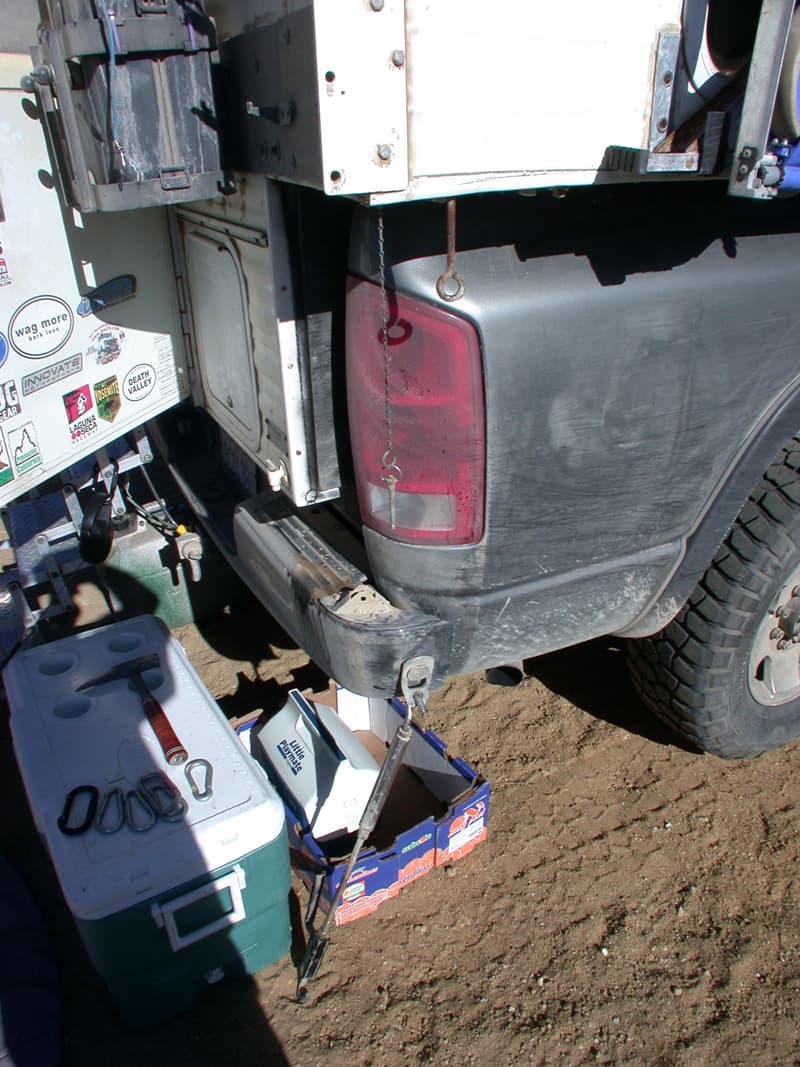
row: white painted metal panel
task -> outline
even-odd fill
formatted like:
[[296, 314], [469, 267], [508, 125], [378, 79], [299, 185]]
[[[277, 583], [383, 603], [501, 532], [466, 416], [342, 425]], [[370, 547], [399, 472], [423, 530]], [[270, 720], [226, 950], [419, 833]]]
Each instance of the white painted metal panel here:
[[[165, 211], [156, 209], [130, 214], [82, 217], [61, 209], [40, 122], [19, 89], [0, 89], [0, 505], [5, 504], [176, 404], [188, 392]], [[137, 285], [135, 298], [94, 311], [84, 298], [93, 288], [125, 274], [133, 275]], [[0, 58], [0, 76], [5, 80], [17, 74], [24, 56]]]

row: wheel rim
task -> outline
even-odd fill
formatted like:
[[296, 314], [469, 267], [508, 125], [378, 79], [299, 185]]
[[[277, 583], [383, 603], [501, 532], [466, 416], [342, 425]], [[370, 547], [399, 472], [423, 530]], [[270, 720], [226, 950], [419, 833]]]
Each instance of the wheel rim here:
[[800, 566], [792, 573], [773, 600], [767, 612], [759, 625], [754, 638], [749, 663], [748, 682], [752, 697], [760, 704], [770, 707], [782, 705], [800, 696]]

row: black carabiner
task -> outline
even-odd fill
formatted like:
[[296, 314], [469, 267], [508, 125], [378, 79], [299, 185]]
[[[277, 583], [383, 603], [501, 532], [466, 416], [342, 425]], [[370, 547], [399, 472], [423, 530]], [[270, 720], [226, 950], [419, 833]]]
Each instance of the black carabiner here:
[[[57, 820], [58, 827], [62, 834], [69, 836], [78, 836], [88, 831], [93, 825], [98, 806], [99, 792], [95, 786], [86, 784], [75, 787], [67, 795], [62, 813]], [[83, 821], [76, 825], [70, 825], [69, 821], [76, 799], [83, 794], [88, 796], [88, 805]]]

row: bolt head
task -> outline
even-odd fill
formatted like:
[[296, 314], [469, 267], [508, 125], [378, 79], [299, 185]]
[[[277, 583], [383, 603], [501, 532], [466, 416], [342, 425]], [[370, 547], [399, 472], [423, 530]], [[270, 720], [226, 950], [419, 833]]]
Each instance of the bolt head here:
[[370, 0], [370, 5], [373, 11], [380, 12], [384, 7], [384, 0]]
[[403, 50], [399, 49], [395, 49], [392, 53], [392, 62], [394, 66], [399, 68], [403, 66], [405, 62], [405, 54]]
[[770, 631], [769, 636], [771, 640], [779, 640], [783, 638], [784, 634], [782, 628], [775, 628]]
[[387, 163], [392, 157], [392, 150], [391, 146], [387, 144], [383, 144], [378, 146], [377, 154], [379, 159]]

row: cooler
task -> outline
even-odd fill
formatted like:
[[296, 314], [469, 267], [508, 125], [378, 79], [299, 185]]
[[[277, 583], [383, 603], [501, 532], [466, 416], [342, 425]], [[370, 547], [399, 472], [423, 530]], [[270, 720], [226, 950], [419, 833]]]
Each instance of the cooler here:
[[[122, 1017], [130, 1026], [150, 1025], [188, 1008], [201, 986], [229, 974], [255, 973], [286, 953], [290, 944], [289, 891], [290, 875], [283, 806], [260, 767], [248, 756], [188, 661], [181, 646], [155, 617], [143, 616], [18, 653], [4, 671], [14, 747], [36, 825], [46, 842], [64, 894], [93, 962], [106, 981]], [[144, 776], [158, 771], [167, 777], [188, 807], [178, 822], [159, 819], [149, 830], [135, 830], [126, 822], [117, 832], [101, 833], [95, 825], [77, 837], [63, 834], [57, 824], [70, 791], [85, 784], [98, 788], [101, 797], [114, 787], [129, 793]], [[78, 692], [80, 686], [126, 661], [157, 652], [159, 664], [143, 673], [145, 683], [161, 705], [190, 759], [205, 759], [212, 766], [211, 797], [194, 796], [185, 769], [189, 764], [170, 766], [142, 709], [141, 697], [122, 679]], [[193, 774], [198, 794], [204, 792], [205, 767]]]

